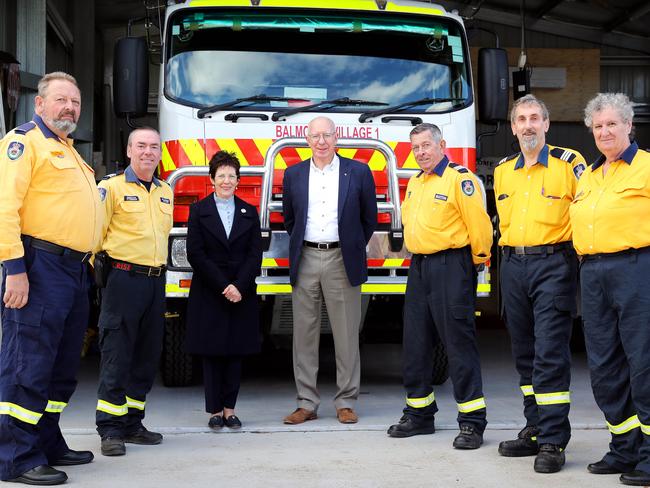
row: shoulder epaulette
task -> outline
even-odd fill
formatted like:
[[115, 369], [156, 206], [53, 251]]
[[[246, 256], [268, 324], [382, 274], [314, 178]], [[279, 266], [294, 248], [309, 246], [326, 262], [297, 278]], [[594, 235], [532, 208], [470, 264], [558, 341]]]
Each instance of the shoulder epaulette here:
[[576, 155], [575, 153], [569, 150], [557, 147], [550, 150], [550, 154], [554, 157], [570, 163], [575, 159]]
[[499, 162], [497, 165], [499, 165], [506, 162], [516, 158], [522, 153], [518, 152], [511, 155], [507, 156], [500, 161]]
[[465, 167], [456, 163], [451, 162], [447, 165], [450, 167], [454, 169], [460, 173], [467, 173], [470, 171]]
[[24, 135], [28, 132], [36, 127], [36, 124], [32, 121], [30, 121], [15, 128], [14, 131], [17, 134]]
[[123, 174], [125, 172], [122, 170], [118, 171], [118, 172], [106, 175], [102, 178], [102, 182], [104, 180], [107, 180], [113, 177]]

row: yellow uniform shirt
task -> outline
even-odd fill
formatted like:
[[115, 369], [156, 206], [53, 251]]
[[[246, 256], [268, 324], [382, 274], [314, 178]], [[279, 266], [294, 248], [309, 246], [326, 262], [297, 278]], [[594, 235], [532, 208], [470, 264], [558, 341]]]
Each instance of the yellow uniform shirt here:
[[449, 161], [445, 156], [430, 175], [422, 172], [410, 178], [402, 208], [402, 216], [405, 230], [404, 235], [406, 247], [411, 253], [422, 254], [429, 254], [449, 249], [462, 248], [470, 244], [474, 264], [480, 264], [489, 260], [492, 241], [492, 226], [484, 206], [483, 195], [475, 177], [468, 169]]
[[545, 145], [538, 156], [538, 162], [529, 168], [525, 166], [523, 154], [519, 153], [503, 159], [495, 169], [494, 176], [494, 189], [501, 236], [498, 243], [502, 246], [533, 246], [554, 244], [571, 240], [571, 229], [569, 215], [569, 206], [576, 192], [577, 182], [587, 165], [581, 154], [569, 149]]
[[105, 209], [105, 220], [101, 249], [114, 259], [145, 266], [161, 266], [166, 264], [168, 251], [168, 237], [173, 224], [173, 192], [168, 184], [154, 177], [150, 191], [139, 181], [130, 165], [122, 174], [112, 175], [99, 182], [100, 193]]
[[88, 252], [94, 250], [99, 241], [103, 218], [103, 214], [92, 168], [86, 164], [74, 148], [72, 139], [62, 140], [48, 128], [39, 116], [35, 115], [34, 120], [11, 131], [0, 142], [0, 260], [4, 261], [9, 273], [13, 274], [25, 271], [23, 259], [24, 251], [20, 234], [27, 235], [81, 252]]
[[574, 246], [580, 255], [616, 252], [632, 248], [636, 249], [650, 246], [650, 153], [639, 149], [637, 143], [632, 143], [617, 160], [610, 165], [604, 177], [602, 172], [603, 156], [585, 171], [579, 182], [575, 199], [571, 206], [570, 211]]

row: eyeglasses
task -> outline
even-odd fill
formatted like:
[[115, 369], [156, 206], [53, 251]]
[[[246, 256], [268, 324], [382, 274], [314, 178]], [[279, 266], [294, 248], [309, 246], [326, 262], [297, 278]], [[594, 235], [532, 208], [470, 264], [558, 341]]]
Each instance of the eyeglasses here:
[[320, 140], [322, 136], [322, 138], [327, 141], [330, 141], [334, 139], [336, 135], [334, 132], [325, 132], [327, 133], [312, 134], [308, 134], [307, 136], [310, 140], [315, 142]]
[[227, 180], [232, 181], [236, 181], [238, 180], [238, 176], [236, 175], [229, 175], [219, 174], [214, 177], [215, 181], [222, 181]]

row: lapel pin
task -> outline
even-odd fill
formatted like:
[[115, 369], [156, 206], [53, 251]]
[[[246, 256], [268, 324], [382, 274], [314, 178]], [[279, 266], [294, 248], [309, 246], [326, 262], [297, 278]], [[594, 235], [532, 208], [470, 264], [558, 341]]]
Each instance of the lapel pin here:
[[246, 213], [246, 209], [245, 208], [241, 208], [241, 213]]

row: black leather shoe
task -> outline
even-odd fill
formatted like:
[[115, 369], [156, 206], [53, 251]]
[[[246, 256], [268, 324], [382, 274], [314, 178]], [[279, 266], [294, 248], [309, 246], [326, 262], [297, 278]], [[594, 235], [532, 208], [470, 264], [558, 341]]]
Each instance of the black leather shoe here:
[[50, 465], [55, 466], [65, 466], [80, 465], [89, 463], [93, 461], [94, 457], [93, 453], [90, 451], [76, 451], [70, 449]]
[[504, 441], [499, 444], [498, 451], [500, 455], [507, 457], [517, 457], [532, 456], [537, 454], [539, 450], [539, 446], [536, 440], [536, 436], [538, 435], [538, 429], [534, 426], [527, 426], [519, 432], [517, 439]]
[[650, 485], [650, 474], [644, 471], [638, 470], [634, 470], [627, 473], [622, 473], [619, 479], [621, 483], [626, 485], [637, 486], [646, 486]]
[[102, 455], [107, 456], [118, 456], [125, 455], [126, 451], [124, 439], [120, 437], [109, 436], [102, 439], [101, 442], [101, 451]]
[[423, 422], [418, 422], [411, 417], [404, 415], [399, 421], [399, 423], [390, 426], [387, 432], [390, 437], [400, 438], [411, 437], [409, 436], [431, 434], [435, 433], [435, 425], [433, 419]]
[[56, 485], [65, 483], [68, 478], [65, 472], [57, 470], [47, 465], [40, 465], [25, 472], [21, 475], [15, 478], [6, 481], [33, 485]]
[[211, 416], [209, 420], [208, 425], [211, 429], [217, 430], [223, 428], [224, 424], [223, 417], [220, 415], [214, 415], [216, 416]]
[[142, 425], [138, 430], [124, 437], [124, 442], [129, 443], [145, 445], [156, 445], [161, 443], [163, 439], [162, 434], [154, 432], [149, 431]]
[[589, 464], [587, 467], [588, 471], [593, 474], [615, 474], [628, 473], [634, 470], [634, 467], [629, 467], [625, 469], [620, 469], [609, 464], [606, 461], [602, 460], [597, 462]]
[[481, 433], [477, 432], [475, 426], [468, 424], [460, 424], [460, 432], [453, 442], [453, 447], [457, 449], [463, 449], [468, 450], [477, 449], [483, 444], [483, 437]]
[[242, 424], [238, 417], [234, 415], [232, 415], [224, 419], [224, 425], [232, 429], [238, 429], [242, 427]]
[[565, 456], [564, 449], [559, 446], [551, 444], [542, 444], [539, 449], [536, 459], [535, 457], [534, 468], [535, 472], [542, 473], [552, 473], [559, 472], [565, 463]]

